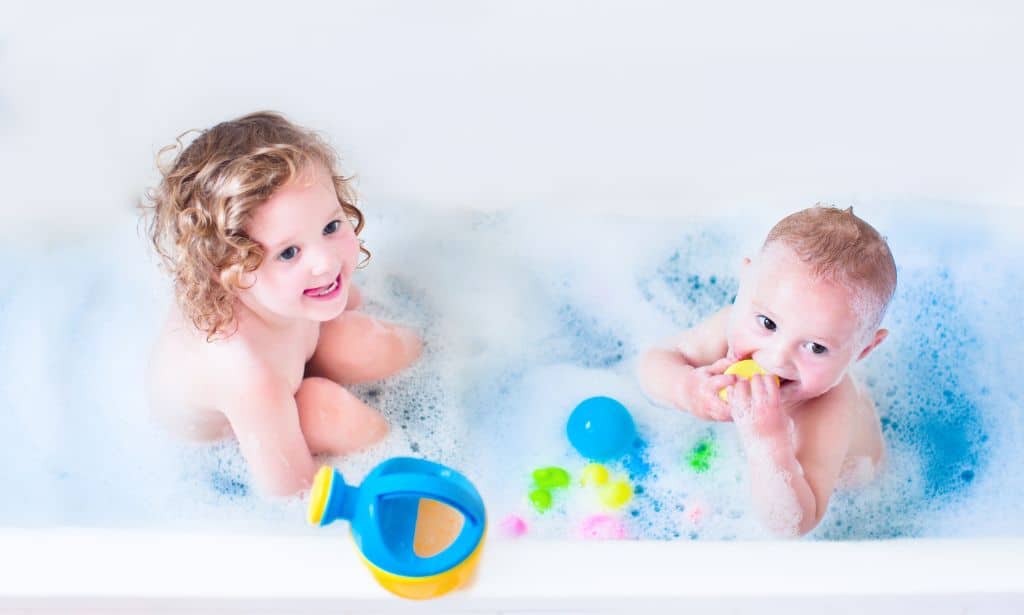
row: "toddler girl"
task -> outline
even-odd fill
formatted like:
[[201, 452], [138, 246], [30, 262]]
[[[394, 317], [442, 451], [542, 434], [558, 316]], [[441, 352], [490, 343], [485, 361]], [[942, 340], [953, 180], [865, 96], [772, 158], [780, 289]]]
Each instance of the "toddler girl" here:
[[347, 391], [342, 384], [381, 379], [412, 363], [421, 352], [421, 341], [410, 330], [355, 312], [361, 298], [351, 279], [362, 255], [370, 256], [357, 238], [364, 222], [347, 179], [337, 173], [335, 152], [318, 136], [275, 113], [260, 112], [222, 123], [201, 133], [185, 148], [179, 140], [159, 153], [176, 152], [174, 159], [162, 169], [162, 182], [149, 193], [149, 236], [174, 278], [176, 300], [160, 332], [148, 374], [148, 388], [155, 415], [171, 429], [193, 440], [212, 440], [235, 435], [257, 485], [268, 494], [287, 496], [308, 488], [316, 469], [314, 454], [342, 455], [377, 442], [387, 434], [387, 424], [380, 414]]

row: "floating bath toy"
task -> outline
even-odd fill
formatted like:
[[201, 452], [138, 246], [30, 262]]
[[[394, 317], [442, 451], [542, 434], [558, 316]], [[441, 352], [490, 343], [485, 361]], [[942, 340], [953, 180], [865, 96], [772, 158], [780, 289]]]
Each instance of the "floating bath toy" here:
[[716, 456], [716, 448], [712, 437], [701, 438], [688, 455], [686, 461], [687, 465], [696, 473], [705, 473], [710, 467], [711, 460]]
[[597, 463], [590, 463], [583, 469], [581, 480], [581, 484], [587, 487], [596, 488], [598, 498], [607, 508], [619, 508], [625, 504], [632, 498], [633, 488], [629, 481], [621, 479], [611, 480], [610, 472], [604, 465]]
[[572, 412], [567, 423], [567, 436], [572, 445], [582, 456], [595, 461], [604, 461], [620, 457], [628, 452], [636, 437], [635, 423], [628, 410], [616, 400], [606, 397], [592, 397], [581, 402]]
[[609, 479], [609, 472], [604, 465], [597, 463], [590, 463], [582, 470], [581, 484], [585, 486], [590, 486], [599, 487], [605, 485]]
[[531, 473], [535, 484], [538, 488], [551, 489], [564, 488], [569, 486], [570, 480], [568, 472], [562, 468], [555, 466], [540, 468]]
[[552, 506], [553, 498], [551, 491], [568, 487], [570, 483], [570, 477], [568, 472], [562, 468], [555, 466], [540, 468], [533, 471], [532, 476], [534, 484], [528, 496], [532, 506], [540, 513], [546, 512]]
[[615, 509], [624, 506], [632, 497], [633, 493], [633, 489], [629, 482], [624, 480], [617, 480], [601, 488], [599, 492], [599, 497], [601, 501], [606, 507]]
[[505, 536], [515, 538], [521, 537], [522, 535], [526, 534], [528, 527], [524, 519], [519, 516], [514, 514], [509, 514], [502, 522], [500, 526], [502, 532]]
[[531, 504], [537, 512], [543, 513], [551, 508], [553, 500], [551, 493], [547, 489], [539, 488], [531, 490], [528, 496]]
[[480, 554], [486, 529], [486, 515], [483, 501], [474, 486], [461, 474], [443, 465], [419, 459], [399, 457], [385, 461], [372, 470], [358, 487], [346, 485], [340, 472], [328, 466], [323, 466], [315, 476], [307, 518], [312, 525], [324, 526], [338, 519], [348, 520], [353, 538], [365, 563], [380, 585], [389, 591], [404, 598], [423, 599], [438, 597], [463, 585], [470, 580]]
[[585, 518], [580, 527], [580, 532], [585, 539], [622, 539], [626, 537], [626, 531], [621, 521], [609, 515], [603, 514], [598, 514]]
[[[724, 372], [725, 375], [735, 375], [746, 380], [750, 380], [754, 374], [770, 374], [752, 359], [746, 359], [737, 362], [728, 367]], [[719, 397], [724, 401], [728, 402], [728, 387], [719, 390]], [[779, 382], [777, 375], [775, 380]]]

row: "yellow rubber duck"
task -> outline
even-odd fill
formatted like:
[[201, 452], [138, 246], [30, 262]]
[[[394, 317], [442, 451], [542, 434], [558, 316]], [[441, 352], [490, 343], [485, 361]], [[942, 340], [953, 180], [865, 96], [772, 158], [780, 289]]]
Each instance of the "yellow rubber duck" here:
[[[750, 380], [754, 375], [759, 374], [769, 375], [770, 374], [752, 359], [745, 359], [732, 364], [724, 372], [725, 375], [735, 375], [746, 380]], [[724, 401], [728, 402], [728, 386], [719, 390], [719, 397]], [[775, 375], [776, 383], [780, 382], [779, 378]]]

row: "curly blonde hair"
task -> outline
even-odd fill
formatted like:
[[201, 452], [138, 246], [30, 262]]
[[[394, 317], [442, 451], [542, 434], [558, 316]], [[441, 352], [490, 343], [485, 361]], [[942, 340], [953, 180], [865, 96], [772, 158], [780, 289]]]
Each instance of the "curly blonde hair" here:
[[[365, 218], [356, 205], [349, 178], [336, 172], [337, 154], [316, 132], [297, 126], [278, 113], [265, 111], [249, 114], [202, 131], [189, 130], [158, 152], [155, 162], [163, 177], [158, 186], [147, 191], [144, 206], [148, 219], [148, 237], [174, 279], [175, 294], [183, 312], [210, 340], [219, 335], [227, 335], [236, 324], [234, 307], [243, 274], [255, 271], [264, 260], [265, 248], [248, 236], [244, 229], [256, 210], [280, 188], [318, 164], [331, 173], [338, 201], [359, 235]], [[181, 140], [194, 131], [199, 135], [186, 147]], [[364, 265], [371, 254], [360, 244]], [[166, 156], [173, 153], [173, 159], [166, 163]]]

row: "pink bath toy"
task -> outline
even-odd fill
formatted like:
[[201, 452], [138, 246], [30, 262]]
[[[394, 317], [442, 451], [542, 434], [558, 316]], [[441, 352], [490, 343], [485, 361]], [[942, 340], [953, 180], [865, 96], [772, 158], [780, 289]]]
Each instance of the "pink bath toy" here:
[[582, 523], [580, 529], [583, 538], [596, 540], [623, 539], [626, 537], [626, 531], [620, 520], [609, 515], [603, 514], [597, 514], [586, 518]]
[[510, 514], [502, 521], [500, 527], [503, 535], [513, 538], [517, 538], [520, 537], [526, 533], [528, 528], [524, 519], [518, 515]]

